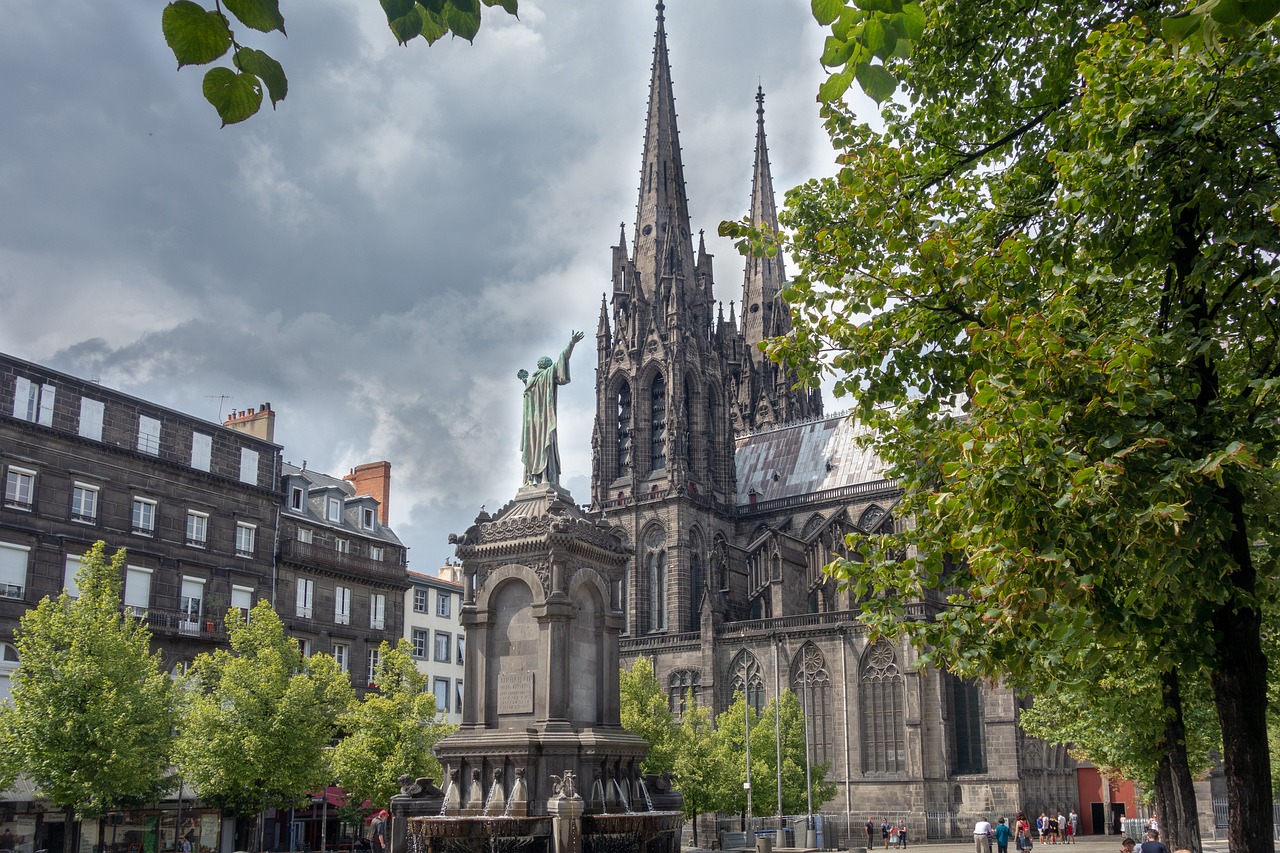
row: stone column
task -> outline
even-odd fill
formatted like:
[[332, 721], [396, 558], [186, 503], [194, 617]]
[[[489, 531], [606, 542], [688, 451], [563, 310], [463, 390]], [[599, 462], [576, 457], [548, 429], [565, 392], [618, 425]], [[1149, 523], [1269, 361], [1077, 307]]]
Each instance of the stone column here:
[[466, 728], [483, 728], [486, 723], [481, 709], [492, 703], [493, 697], [487, 697], [486, 655], [482, 651], [487, 645], [490, 622], [490, 614], [480, 614], [472, 603], [463, 606], [459, 615], [462, 628], [467, 641], [464, 663], [464, 690], [461, 727]]
[[538, 620], [544, 622], [547, 638], [545, 671], [546, 687], [543, 696], [545, 705], [540, 710], [548, 731], [570, 729], [569, 711], [570, 705], [569, 680], [571, 673], [569, 657], [569, 633], [575, 607], [564, 593], [556, 592], [549, 597]]
[[605, 614], [603, 620], [603, 631], [605, 640], [602, 646], [603, 655], [600, 664], [602, 668], [602, 723], [607, 726], [620, 726], [620, 669], [618, 636], [625, 623], [625, 617], [619, 612]]
[[582, 853], [582, 817], [586, 804], [575, 792], [570, 796], [559, 795], [548, 801], [548, 811], [552, 818], [554, 853]]

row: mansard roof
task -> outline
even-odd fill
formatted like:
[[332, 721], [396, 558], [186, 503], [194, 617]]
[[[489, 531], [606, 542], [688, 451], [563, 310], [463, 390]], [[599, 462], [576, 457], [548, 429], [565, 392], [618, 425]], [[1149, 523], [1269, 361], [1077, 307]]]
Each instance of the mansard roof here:
[[858, 440], [866, 430], [845, 414], [763, 430], [738, 438], [736, 443], [737, 501], [738, 506], [750, 506], [753, 491], [757, 502], [807, 496], [818, 497], [820, 493], [855, 485], [886, 481], [885, 465], [870, 448], [862, 447]]

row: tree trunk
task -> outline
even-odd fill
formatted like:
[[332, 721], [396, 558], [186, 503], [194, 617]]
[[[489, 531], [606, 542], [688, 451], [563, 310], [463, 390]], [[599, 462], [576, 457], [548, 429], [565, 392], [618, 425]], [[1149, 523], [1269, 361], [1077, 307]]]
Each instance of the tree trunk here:
[[64, 808], [64, 834], [63, 847], [64, 853], [76, 853], [78, 848], [77, 829], [77, 825], [74, 807], [68, 806]]
[[101, 853], [104, 849], [103, 844], [104, 837], [105, 817], [100, 815], [97, 821], [97, 836], [96, 849], [97, 853]]
[[1184, 849], [1198, 853], [1202, 848], [1193, 778], [1190, 771], [1179, 679], [1176, 670], [1169, 670], [1162, 674], [1162, 689], [1165, 708], [1170, 712], [1167, 716], [1164, 738], [1165, 760], [1160, 763], [1168, 772], [1164, 801], [1158, 812], [1160, 820], [1162, 839], [1171, 850]]

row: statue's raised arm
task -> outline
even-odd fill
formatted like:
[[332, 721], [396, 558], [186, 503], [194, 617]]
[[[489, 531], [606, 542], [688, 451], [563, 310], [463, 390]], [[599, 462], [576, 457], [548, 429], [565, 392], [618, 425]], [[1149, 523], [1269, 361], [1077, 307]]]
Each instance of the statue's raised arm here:
[[516, 375], [524, 384], [521, 454], [524, 465], [524, 485], [544, 483], [559, 486], [560, 466], [557, 442], [557, 387], [570, 381], [569, 361], [575, 345], [585, 337], [582, 331], [573, 331], [568, 344], [556, 362], [545, 356], [538, 360], [537, 368], [531, 376], [522, 370]]

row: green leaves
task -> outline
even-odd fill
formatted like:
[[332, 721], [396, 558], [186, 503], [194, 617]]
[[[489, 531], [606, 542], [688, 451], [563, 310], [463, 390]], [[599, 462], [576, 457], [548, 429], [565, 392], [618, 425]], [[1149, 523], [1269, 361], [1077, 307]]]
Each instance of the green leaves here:
[[831, 35], [826, 38], [821, 61], [825, 68], [837, 69], [820, 88], [819, 99], [825, 102], [839, 102], [855, 79], [867, 95], [879, 104], [892, 97], [900, 82], [892, 67], [892, 61], [909, 56], [911, 43], [923, 37], [926, 20], [923, 8], [919, 2], [903, 2], [899, 0], [857, 0], [851, 5], [841, 0], [812, 0], [811, 9], [818, 24], [831, 27]]
[[1161, 20], [1161, 36], [1175, 45], [1187, 45], [1196, 49], [1215, 49], [1222, 38], [1239, 39], [1245, 38], [1271, 21], [1280, 11], [1280, 0], [1205, 0], [1196, 6]]
[[[201, 89], [206, 99], [216, 110], [224, 127], [248, 119], [260, 110], [264, 86], [273, 107], [287, 96], [288, 82], [282, 65], [263, 50], [241, 44], [232, 28], [232, 21], [215, 8], [211, 10], [192, 0], [172, 0], [162, 11], [162, 29], [166, 42], [176, 57], [179, 69], [188, 65], [208, 65], [232, 52], [231, 69], [221, 65], [206, 72]], [[421, 35], [429, 45], [450, 33], [472, 42], [481, 27], [481, 0], [380, 0], [393, 35], [402, 46]], [[285, 22], [277, 0], [221, 0], [222, 6], [239, 23], [256, 32], [285, 34]], [[497, 6], [515, 17], [519, 0], [483, 0], [483, 6]]]
[[226, 53], [232, 42], [230, 30], [225, 17], [215, 11], [208, 11], [191, 0], [177, 0], [165, 7], [162, 16], [162, 28], [165, 39], [177, 59], [179, 67], [211, 63]]

